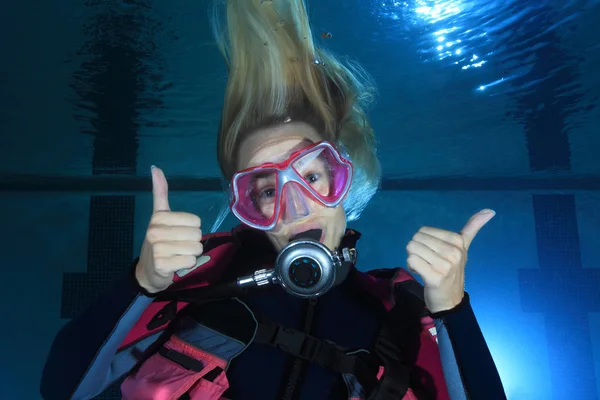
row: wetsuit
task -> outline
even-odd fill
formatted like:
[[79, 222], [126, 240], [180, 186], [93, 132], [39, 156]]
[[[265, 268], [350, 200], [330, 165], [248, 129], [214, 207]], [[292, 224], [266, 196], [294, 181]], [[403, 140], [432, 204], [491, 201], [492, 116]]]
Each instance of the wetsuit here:
[[[67, 323], [58, 334], [53, 344], [44, 369], [41, 385], [42, 397], [47, 400], [82, 399], [93, 398], [121, 377], [127, 375], [138, 362], [134, 353], [117, 359], [116, 353], [134, 325], [155, 299], [146, 295], [129, 274], [114, 285], [108, 293], [81, 315]], [[417, 372], [414, 387], [427, 395], [421, 398], [478, 399], [506, 399], [497, 370], [469, 302], [469, 297], [466, 293], [463, 302], [453, 310], [434, 315], [435, 327], [432, 331], [439, 345], [439, 357], [443, 371], [443, 381], [432, 379], [427, 383], [428, 371]], [[312, 334], [350, 348], [370, 348], [387, 312], [377, 299], [361, 294], [351, 277], [359, 272], [353, 268], [347, 279], [320, 298], [315, 308]], [[281, 399], [289, 388], [295, 358], [275, 347], [253, 342], [247, 349], [232, 361], [227, 370], [229, 388], [222, 396], [229, 399]], [[303, 324], [307, 301], [287, 295], [278, 285], [255, 291], [239, 298], [253, 311], [269, 320], [297, 329]], [[339, 375], [318, 365], [304, 362], [289, 399], [348, 399], [348, 389]], [[244, 249], [251, 249], [250, 253], [239, 250], [220, 279], [227, 280], [258, 268], [257, 259], [274, 252], [261, 234], [252, 234], [243, 237]], [[155, 343], [165, 336], [154, 335], [144, 340]], [[210, 242], [204, 252], [212, 255]], [[403, 304], [396, 304], [395, 309], [402, 310]], [[187, 310], [193, 314], [193, 307]], [[390, 275], [395, 270], [387, 270]]]

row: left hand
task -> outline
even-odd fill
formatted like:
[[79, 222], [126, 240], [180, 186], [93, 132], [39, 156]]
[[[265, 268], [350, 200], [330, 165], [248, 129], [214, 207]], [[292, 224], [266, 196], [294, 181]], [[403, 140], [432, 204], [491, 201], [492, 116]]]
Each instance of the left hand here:
[[425, 285], [424, 292], [426, 305], [431, 313], [449, 310], [459, 305], [464, 296], [465, 270], [468, 250], [473, 240], [482, 227], [495, 216], [495, 211], [485, 209], [472, 216], [459, 233], [452, 232], [431, 227], [422, 227], [413, 237], [406, 247], [408, 253], [407, 266], [413, 272], [418, 274], [423, 280]]

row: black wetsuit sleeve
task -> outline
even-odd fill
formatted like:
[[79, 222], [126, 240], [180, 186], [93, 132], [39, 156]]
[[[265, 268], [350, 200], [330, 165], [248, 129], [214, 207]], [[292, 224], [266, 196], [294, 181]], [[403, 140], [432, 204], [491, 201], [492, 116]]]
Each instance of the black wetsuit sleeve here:
[[[472, 400], [503, 400], [507, 398], [496, 366], [470, 303], [470, 296], [466, 292], [462, 302], [454, 309], [438, 313], [432, 315], [436, 322], [444, 372], [452, 398], [466, 398]], [[455, 390], [460, 387], [464, 388], [464, 397]], [[451, 353], [449, 353], [450, 347], [445, 344], [448, 339], [451, 345]], [[458, 377], [460, 382], [455, 382]]]
[[40, 389], [42, 398], [46, 400], [87, 399], [97, 395], [131, 368], [131, 363], [122, 363], [116, 368], [113, 361], [118, 348], [144, 311], [152, 301], [131, 277], [131, 273], [118, 281], [99, 299], [80, 315], [68, 322], [58, 333], [53, 342], [42, 373]]

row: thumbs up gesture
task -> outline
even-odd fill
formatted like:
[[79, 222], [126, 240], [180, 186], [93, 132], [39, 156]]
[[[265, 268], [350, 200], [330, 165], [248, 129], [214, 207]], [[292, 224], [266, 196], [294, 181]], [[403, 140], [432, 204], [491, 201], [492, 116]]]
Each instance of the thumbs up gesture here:
[[410, 270], [421, 276], [425, 285], [424, 292], [426, 305], [431, 313], [449, 310], [460, 304], [464, 296], [465, 268], [468, 250], [473, 240], [481, 228], [494, 217], [495, 212], [487, 209], [474, 214], [459, 233], [452, 232], [430, 227], [423, 227], [416, 233], [406, 247], [408, 255], [407, 265]]
[[173, 281], [174, 273], [179, 270], [192, 268], [196, 266], [198, 257], [203, 253], [203, 247], [201, 242], [202, 234], [200, 227], [202, 222], [198, 216], [188, 213], [171, 211], [168, 199], [168, 185], [163, 171], [156, 167], [152, 167], [153, 201], [153, 213], [146, 233], [138, 263], [135, 272], [136, 279], [141, 286], [150, 293], [155, 293], [166, 289]]

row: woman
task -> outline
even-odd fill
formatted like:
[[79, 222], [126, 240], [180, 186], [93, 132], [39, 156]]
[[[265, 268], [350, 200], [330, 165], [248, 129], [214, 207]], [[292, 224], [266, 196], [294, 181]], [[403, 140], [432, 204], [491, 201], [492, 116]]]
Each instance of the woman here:
[[[494, 216], [488, 211], [476, 214], [459, 234], [426, 227], [421, 229], [407, 246], [409, 268], [425, 280], [423, 288], [403, 268], [358, 272], [355, 247], [360, 234], [346, 228], [346, 221], [356, 219], [378, 187], [380, 174], [373, 133], [363, 109], [371, 91], [362, 76], [314, 45], [303, 1], [228, 0], [224, 25], [215, 18], [215, 33], [230, 70], [218, 143], [218, 158], [224, 177], [231, 182], [231, 210], [243, 223], [231, 232], [203, 236], [199, 216], [170, 210], [167, 183], [162, 170], [152, 167], [154, 209], [139, 259], [134, 262], [128, 279], [121, 280], [99, 302], [64, 327], [55, 339], [43, 374], [41, 390], [44, 399], [85, 399], [94, 397], [120, 378], [125, 378], [121, 386], [123, 399], [432, 399], [505, 399], [504, 391], [491, 356], [464, 291], [464, 268], [467, 250], [478, 230]], [[288, 264], [280, 262], [291, 251], [300, 249]], [[328, 268], [320, 268], [314, 261], [333, 262]], [[249, 283], [252, 289], [239, 289]]]

